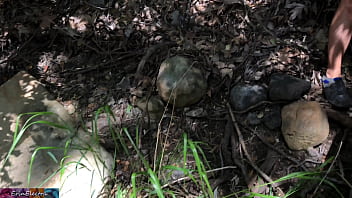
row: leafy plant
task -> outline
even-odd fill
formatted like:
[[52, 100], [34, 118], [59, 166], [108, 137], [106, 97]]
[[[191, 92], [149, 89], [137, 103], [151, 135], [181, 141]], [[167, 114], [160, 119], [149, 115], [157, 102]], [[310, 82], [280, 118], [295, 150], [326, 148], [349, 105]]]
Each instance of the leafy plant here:
[[[209, 167], [199, 142], [194, 142], [188, 138], [185, 133], [181, 142], [178, 146], [180, 148], [173, 151], [176, 153], [181, 154], [181, 158], [174, 158], [177, 160], [181, 159], [182, 163], [178, 165], [163, 165], [154, 170], [145, 156], [139, 149], [139, 132], [137, 127], [133, 138], [126, 128], [118, 129], [113, 123], [115, 119], [114, 115], [109, 107], [102, 107], [97, 110], [92, 121], [92, 143], [99, 144], [98, 127], [98, 119], [102, 112], [106, 114], [110, 132], [115, 145], [114, 157], [116, 160], [116, 155], [122, 149], [125, 155], [130, 156], [135, 152], [138, 158], [133, 164], [139, 165], [133, 170], [140, 170], [131, 174], [132, 190], [128, 196], [129, 191], [118, 184], [117, 187], [116, 197], [136, 197], [142, 194], [146, 194], [151, 197], [155, 196], [161, 198], [166, 196], [177, 197], [178, 194], [177, 189], [170, 188], [174, 183], [185, 184], [190, 182], [196, 185], [202, 191], [203, 197], [214, 197], [207, 175], [206, 168]], [[43, 185], [53, 177], [58, 174], [62, 177], [69, 166], [75, 165], [76, 169], [83, 168], [87, 168], [82, 164], [80, 159], [75, 161], [67, 161], [72, 157], [68, 155], [68, 151], [73, 149], [81, 151], [82, 156], [81, 159], [85, 158], [85, 153], [89, 151], [95, 153], [94, 148], [90, 145], [83, 146], [74, 144], [69, 137], [63, 147], [47, 146], [37, 147], [32, 154], [30, 161], [27, 179], [28, 186], [31, 180], [33, 165], [36, 159], [36, 155], [40, 152], [46, 151], [46, 152], [54, 162], [58, 164], [58, 169], [42, 182], [39, 187]], [[76, 133], [69, 125], [63, 125], [44, 120], [36, 120], [42, 116], [49, 116], [55, 114], [50, 112], [32, 112], [19, 115], [16, 122], [16, 129], [13, 138], [13, 142], [6, 156], [4, 164], [0, 168], [2, 168], [13, 152], [28, 128], [36, 124], [42, 124], [68, 131], [71, 135]], [[179, 180], [163, 179], [163, 175], [166, 171], [169, 175], [176, 171], [180, 172], [185, 176]], [[194, 168], [187, 167], [187, 160], [190, 155], [195, 161]], [[55, 150], [62, 150], [63, 155], [62, 159], [59, 159], [51, 152]], [[19, 120], [25, 115], [30, 115], [21, 128]], [[96, 160], [104, 161], [99, 156], [95, 156]]]
[[[103, 159], [100, 157], [92, 146], [88, 144], [86, 146], [82, 145], [75, 145], [72, 141], [73, 134], [76, 134], [74, 129], [68, 124], [60, 124], [53, 122], [45, 120], [40, 120], [40, 116], [58, 116], [54, 113], [50, 112], [30, 112], [21, 114], [17, 117], [15, 129], [11, 146], [5, 158], [3, 163], [0, 167], [0, 171], [2, 171], [10, 157], [28, 129], [32, 126], [37, 124], [41, 124], [64, 130], [70, 135], [66, 141], [64, 147], [48, 146], [41, 146], [36, 148], [32, 154], [29, 164], [29, 168], [27, 178], [27, 185], [29, 188], [30, 184], [32, 175], [33, 165], [36, 159], [36, 155], [40, 152], [45, 151], [48, 155], [58, 166], [57, 170], [55, 171], [43, 181], [36, 187], [40, 187], [47, 182], [53, 177], [59, 173], [61, 180], [68, 166], [73, 164], [76, 168], [76, 172], [79, 168], [88, 168], [80, 161], [85, 158], [85, 154], [88, 152], [92, 153], [96, 162], [99, 161], [104, 164]], [[71, 161], [67, 162], [66, 160], [72, 157], [68, 155], [68, 150], [79, 150], [81, 153], [81, 158], [75, 161]], [[63, 154], [63, 158], [59, 159], [51, 152], [55, 150], [61, 150]], [[25, 116], [29, 116], [24, 123], [23, 126], [20, 126], [20, 120]], [[97, 132], [93, 137], [93, 143], [98, 143]], [[104, 175], [98, 168], [100, 175]], [[92, 195], [95, 193], [91, 191]], [[62, 184], [65, 182], [63, 180]]]
[[[213, 192], [208, 179], [206, 170], [204, 162], [205, 160], [204, 155], [199, 146], [198, 143], [194, 142], [188, 138], [186, 134], [183, 135], [182, 154], [183, 164], [184, 165], [180, 167], [172, 165], [166, 165], [162, 166], [157, 170], [153, 171], [143, 155], [138, 149], [136, 145], [127, 130], [128, 129], [124, 129], [125, 133], [137, 154], [140, 160], [142, 161], [146, 171], [137, 172], [133, 173], [131, 177], [132, 187], [132, 192], [131, 197], [136, 197], [143, 192], [148, 194], [148, 196], [156, 196], [160, 198], [164, 197], [164, 195], [169, 195], [175, 198], [177, 192], [168, 189], [169, 186], [177, 182], [170, 180], [161, 180], [162, 176], [161, 173], [177, 171], [182, 172], [184, 176], [180, 181], [191, 181], [199, 187], [205, 197], [214, 197]], [[195, 160], [195, 165], [196, 169], [190, 169], [186, 167], [187, 161], [187, 156], [192, 155]], [[136, 180], [140, 177], [146, 177], [150, 185], [146, 184], [140, 185], [136, 185], [143, 183]], [[175, 149], [176, 153], [179, 149]]]
[[[276, 180], [270, 183], [266, 183], [258, 186], [259, 187], [270, 185], [274, 183], [278, 183], [283, 181], [290, 180], [294, 179], [299, 181], [293, 188], [289, 189], [285, 196], [283, 197], [289, 197], [302, 190], [308, 181], [314, 181], [318, 182], [322, 180], [323, 178], [324, 171], [321, 171], [321, 169], [333, 160], [329, 159], [315, 170], [316, 171], [309, 171], [297, 172], [291, 173]], [[241, 191], [225, 196], [224, 198], [228, 197], [237, 196], [242, 193], [246, 193], [248, 198], [253, 197], [277, 198], [279, 198], [277, 196], [261, 194], [252, 192], [248, 189], [246, 190]], [[339, 190], [336, 185], [328, 180], [325, 180], [322, 182], [333, 188], [341, 198], [345, 197], [342, 194]]]
[[[26, 130], [30, 127], [36, 124], [45, 124], [54, 127], [70, 131], [73, 129], [68, 126], [62, 125], [48, 121], [44, 120], [31, 121], [40, 116], [44, 116], [54, 115], [54, 113], [50, 112], [30, 112], [28, 113], [24, 113], [19, 115], [16, 120], [15, 128], [15, 132], [14, 132], [12, 144], [7, 154], [3, 163], [0, 168], [0, 172], [1, 172], [9, 158], [13, 152], [20, 141]], [[20, 129], [20, 121], [22, 117], [27, 115], [31, 116], [26, 120], [26, 121], [22, 127]]]

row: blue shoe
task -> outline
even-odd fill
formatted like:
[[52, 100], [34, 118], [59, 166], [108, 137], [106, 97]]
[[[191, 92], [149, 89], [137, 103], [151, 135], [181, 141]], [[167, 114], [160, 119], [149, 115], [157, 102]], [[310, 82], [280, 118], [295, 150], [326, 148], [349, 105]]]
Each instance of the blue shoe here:
[[347, 108], [352, 106], [352, 98], [348, 93], [342, 78], [338, 77], [339, 78], [328, 78], [324, 75], [322, 80], [323, 84], [323, 89], [325, 97], [331, 104], [337, 107], [343, 108]]

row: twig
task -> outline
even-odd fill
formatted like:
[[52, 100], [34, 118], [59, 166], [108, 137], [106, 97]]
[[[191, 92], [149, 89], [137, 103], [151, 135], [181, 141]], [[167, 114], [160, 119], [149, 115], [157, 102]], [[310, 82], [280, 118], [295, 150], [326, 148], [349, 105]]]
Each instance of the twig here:
[[166, 45], [170, 45], [175, 43], [173, 42], [165, 42], [163, 43], [159, 43], [155, 45], [154, 45], [147, 49], [147, 51], [139, 63], [137, 68], [136, 75], [136, 76], [140, 76], [142, 75], [142, 71], [145, 65], [145, 64], [151, 55], [158, 49]]
[[339, 175], [341, 179], [348, 185], [350, 189], [352, 189], [352, 185], [342, 174], [338, 173], [337, 172], [338, 177]]
[[269, 101], [262, 101], [260, 102], [250, 106], [247, 108], [243, 110], [239, 111], [234, 110], [232, 111], [233, 113], [242, 114], [247, 112], [258, 107], [263, 105], [264, 104], [273, 104], [273, 102]]
[[252, 159], [248, 152], [245, 144], [243, 138], [242, 134], [239, 128], [238, 124], [232, 111], [232, 109], [229, 103], [227, 103], [227, 107], [228, 107], [231, 118], [236, 130], [239, 140], [240, 143], [244, 153], [249, 162], [250, 165], [257, 171], [260, 176], [274, 187], [278, 191], [278, 195], [280, 196], [284, 196], [286, 194], [280, 189], [282, 188], [278, 187], [276, 183], [274, 183], [272, 179], [266, 174], [256, 165], [254, 164]]
[[[250, 106], [245, 109], [240, 111], [234, 110], [232, 110], [232, 112], [238, 114], [242, 114], [247, 113], [247, 112], [259, 107], [262, 105], [267, 104], [273, 105], [276, 104], [286, 104], [290, 102], [286, 101], [274, 101], [276, 102], [268, 101], [262, 101], [258, 103]], [[210, 116], [205, 117], [210, 120], [217, 120], [222, 121], [227, 119], [225, 118], [217, 118], [223, 116], [226, 114], [227, 114], [227, 110], [223, 109], [225, 110], [219, 110], [215, 115], [215, 113]], [[205, 116], [188, 116], [191, 117], [198, 118], [202, 118]]]
[[329, 118], [333, 120], [338, 122], [347, 128], [352, 128], [352, 118], [347, 116], [348, 115], [345, 115], [338, 111], [336, 111], [332, 109], [328, 108], [324, 108]]
[[34, 32], [31, 37], [22, 44], [19, 48], [19, 49], [16, 50], [16, 53], [11, 54], [8, 58], [0, 61], [0, 64], [2, 64], [6, 62], [8, 62], [12, 60], [18, 56], [22, 49], [24, 49], [25, 46], [29, 44], [39, 31], [38, 30]]
[[258, 14], [255, 12], [254, 11], [253, 15], [259, 24], [264, 30], [264, 31], [268, 33], [277, 40], [280, 40], [281, 41], [280, 37], [279, 39], [278, 36], [275, 34], [276, 33], [268, 29], [266, 25], [264, 25]]
[[233, 113], [242, 114], [254, 109], [261, 106], [265, 104], [286, 104], [290, 102], [286, 101], [274, 101], [276, 102], [268, 101], [262, 101], [260, 102], [259, 102], [246, 108], [246, 109], [240, 111], [232, 110]]
[[[252, 176], [248, 186], [250, 190], [254, 193], [263, 193], [267, 190], [268, 186], [265, 185], [265, 181], [260, 177], [256, 176], [258, 175], [256, 174]], [[265, 173], [269, 173], [272, 169], [277, 160], [273, 159], [276, 158], [277, 158], [276, 153], [276, 152], [272, 150], [268, 150], [268, 151], [266, 154], [266, 156], [264, 162], [261, 164], [260, 169]]]
[[[238, 158], [236, 155], [237, 153], [236, 149], [238, 148], [234, 145], [236, 145], [236, 141], [233, 134], [232, 136], [232, 133], [233, 125], [231, 120], [228, 115], [227, 117], [226, 115], [227, 122], [225, 128], [225, 132], [223, 137], [221, 141], [221, 159], [225, 160], [225, 163], [226, 165], [231, 164], [231, 157], [233, 161], [238, 167], [239, 167], [241, 171], [247, 185], [249, 180], [247, 172], [244, 165]], [[232, 148], [232, 152], [229, 152], [227, 149], [229, 145], [230, 141], [231, 142]], [[222, 177], [225, 177], [229, 174], [224, 174], [222, 171]], [[231, 155], [232, 153], [232, 157]]]
[[300, 162], [296, 159], [292, 157], [291, 157], [284, 152], [276, 148], [272, 145], [268, 143], [265, 139], [254, 130], [250, 128], [247, 129], [249, 130], [257, 136], [260, 140], [262, 142], [268, 147], [274, 151], [278, 153], [289, 160], [293, 162], [297, 165], [302, 167], [303, 169], [303, 170], [307, 171], [307, 169], [304, 165], [304, 163], [307, 161], [301, 162]]
[[232, 150], [233, 148], [232, 155], [232, 159], [233, 159], [235, 164], [240, 167], [242, 173], [245, 181], [248, 187], [250, 183], [250, 180], [248, 176], [248, 173], [245, 166], [244, 165], [243, 161], [241, 161], [236, 155], [235, 157], [235, 153], [238, 153], [235, 151], [236, 147], [234, 146], [236, 143], [235, 137], [233, 134], [231, 137]]
[[[180, 178], [179, 178], [175, 180], [172, 181], [172, 182], [165, 184], [162, 186], [160, 187], [163, 188], [164, 188], [174, 184], [182, 181], [187, 181], [192, 179], [188, 176]], [[210, 173], [219, 171], [227, 169], [235, 169], [238, 167], [234, 166], [225, 166], [227, 167], [223, 167], [210, 170], [206, 171], [206, 173]], [[197, 178], [200, 176], [194, 176]]]
[[232, 130], [231, 129], [233, 128], [229, 118], [228, 120], [225, 126], [225, 129], [223, 137], [220, 144], [221, 144], [221, 147], [220, 147], [222, 155], [221, 157], [222, 157], [224, 161], [223, 163], [226, 165], [232, 164], [231, 163], [231, 154], [227, 149], [230, 142], [229, 140], [230, 140]]
[[[167, 141], [167, 139], [169, 135], [170, 129], [173, 121], [175, 110], [175, 106], [173, 105], [171, 114], [171, 118], [168, 124], [168, 126], [165, 140], [163, 144], [163, 146], [161, 152], [160, 163], [159, 161], [158, 167], [161, 167], [161, 166], [163, 162], [164, 153]], [[156, 169], [157, 156], [158, 152], [159, 143], [159, 139], [161, 135], [161, 128], [162, 118], [161, 118], [158, 125], [157, 135], [157, 139], [155, 151], [154, 156], [154, 167], [153, 171], [157, 170]], [[167, 108], [170, 103], [170, 101], [171, 97], [170, 97], [166, 107], [165, 107], [163, 115], [165, 115]], [[159, 176], [160, 174], [161, 169], [159, 168]], [[175, 102], [175, 97], [174, 99], [174, 104]]]
[[321, 185], [324, 181], [330, 172], [331, 172], [332, 168], [334, 165], [338, 156], [339, 156], [343, 143], [347, 136], [347, 131], [350, 129], [346, 129], [345, 131], [344, 129], [344, 132], [342, 140], [340, 142], [337, 153], [329, 167], [324, 176], [320, 181], [318, 185], [316, 187], [312, 195], [312, 197], [315, 197], [315, 195], [320, 187]]
[[[81, 68], [73, 70], [67, 70], [60, 72], [60, 74], [64, 74], [68, 73], [68, 75], [76, 74], [80, 74], [89, 72], [100, 69], [102, 70], [111, 68], [116, 67], [116, 64], [113, 64], [113, 62], [117, 62], [122, 65], [123, 61], [127, 61], [125, 62], [131, 61], [127, 58], [136, 57], [134, 56], [141, 54], [138, 52], [134, 53], [130, 53], [120, 57], [114, 60], [110, 60], [106, 62], [89, 67], [85, 68]], [[129, 60], [124, 60], [124, 59], [128, 59]]]

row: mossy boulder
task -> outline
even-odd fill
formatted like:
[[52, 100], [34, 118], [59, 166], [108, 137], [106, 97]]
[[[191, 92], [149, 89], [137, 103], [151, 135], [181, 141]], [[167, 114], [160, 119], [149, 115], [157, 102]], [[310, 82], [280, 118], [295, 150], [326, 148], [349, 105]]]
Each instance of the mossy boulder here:
[[174, 56], [163, 61], [160, 67], [159, 72], [157, 79], [157, 86], [159, 94], [164, 101], [172, 104], [176, 107], [182, 107], [191, 105], [199, 101], [203, 97], [206, 92], [207, 84], [206, 80], [201, 70], [193, 66], [191, 61], [187, 58], [180, 56]]
[[164, 110], [164, 106], [159, 96], [151, 96], [148, 100], [148, 97], [144, 96], [146, 97], [141, 98], [136, 101], [136, 105], [145, 112], [148, 112], [151, 119], [155, 121], [159, 121], [163, 114]]

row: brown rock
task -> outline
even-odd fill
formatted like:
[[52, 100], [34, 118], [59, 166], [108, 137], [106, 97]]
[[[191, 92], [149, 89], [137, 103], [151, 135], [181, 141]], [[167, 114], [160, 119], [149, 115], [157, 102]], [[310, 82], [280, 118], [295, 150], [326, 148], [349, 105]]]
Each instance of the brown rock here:
[[157, 87], [160, 95], [164, 101], [173, 104], [177, 107], [182, 107], [191, 105], [199, 101], [204, 95], [206, 91], [207, 85], [206, 81], [200, 69], [193, 67], [190, 60], [186, 58], [179, 56], [175, 56], [165, 60], [161, 65], [159, 71], [157, 82]]
[[292, 103], [288, 105], [283, 108], [281, 113], [282, 119], [282, 127], [281, 127], [284, 138], [289, 148], [293, 150], [305, 150], [309, 148], [317, 145], [323, 142], [327, 137], [329, 133], [329, 125], [326, 113], [322, 109], [318, 103], [313, 101], [308, 102], [298, 102]]
[[[152, 120], [159, 121], [162, 116], [164, 112], [164, 106], [159, 96], [152, 96], [148, 99], [149, 98], [145, 96], [145, 97], [138, 99], [137, 98], [136, 105], [145, 112], [147, 112], [148, 110], [149, 115]], [[148, 101], [148, 106], [147, 104]]]

